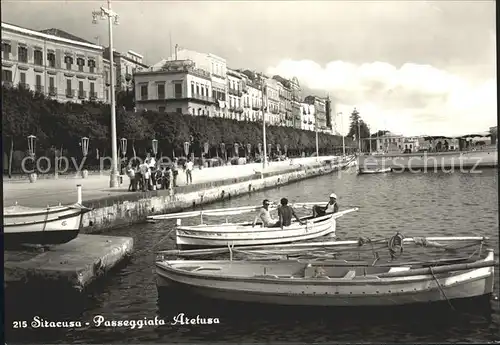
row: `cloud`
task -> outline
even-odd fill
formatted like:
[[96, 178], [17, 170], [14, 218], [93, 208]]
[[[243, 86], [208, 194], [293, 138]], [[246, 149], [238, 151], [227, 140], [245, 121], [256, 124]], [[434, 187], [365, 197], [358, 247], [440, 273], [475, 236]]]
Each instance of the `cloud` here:
[[408, 135], [436, 134], [449, 135], [459, 135], [474, 132], [483, 132], [496, 124], [497, 104], [496, 100], [497, 90], [495, 78], [477, 81], [472, 81], [458, 74], [449, 72], [429, 65], [406, 63], [399, 68], [388, 63], [375, 61], [358, 65], [342, 61], [332, 61], [323, 66], [311, 60], [282, 60], [278, 64], [267, 69], [267, 73], [271, 75], [277, 74], [289, 78], [296, 76], [303, 87], [316, 91], [319, 95], [327, 92], [335, 101], [334, 108], [336, 113], [343, 112], [342, 116], [337, 116], [337, 130], [347, 133], [349, 125], [349, 115], [355, 106], [372, 130], [387, 129], [397, 133]]

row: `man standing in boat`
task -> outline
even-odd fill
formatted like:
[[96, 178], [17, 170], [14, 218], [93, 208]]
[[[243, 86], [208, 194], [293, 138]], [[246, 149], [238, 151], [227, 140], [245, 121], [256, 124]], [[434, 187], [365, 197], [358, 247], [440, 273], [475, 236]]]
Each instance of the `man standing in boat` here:
[[281, 227], [282, 230], [284, 226], [290, 226], [292, 221], [292, 216], [294, 216], [301, 225], [305, 224], [296, 214], [292, 207], [288, 205], [288, 199], [283, 197], [280, 201], [281, 205], [278, 209], [278, 213], [279, 219], [275, 226], [277, 227]]
[[261, 220], [264, 227], [272, 227], [276, 225], [277, 221], [272, 218], [270, 214], [269, 208], [270, 202], [268, 199], [264, 199], [262, 209], [261, 207], [258, 214], [255, 218], [253, 222], [252, 227], [254, 227], [259, 219]]
[[313, 217], [318, 217], [326, 215], [328, 213], [334, 213], [338, 212], [338, 210], [337, 197], [335, 193], [330, 194], [330, 200], [326, 206], [322, 206], [316, 205], [313, 208]]

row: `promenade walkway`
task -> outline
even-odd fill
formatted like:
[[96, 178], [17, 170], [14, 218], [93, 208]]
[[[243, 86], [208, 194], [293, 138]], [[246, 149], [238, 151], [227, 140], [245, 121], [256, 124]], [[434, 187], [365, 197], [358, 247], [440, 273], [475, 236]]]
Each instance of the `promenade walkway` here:
[[[123, 183], [120, 187], [111, 189], [109, 185], [109, 172], [104, 172], [99, 175], [90, 175], [86, 179], [78, 178], [40, 179], [34, 183], [30, 183], [27, 179], [9, 181], [4, 179], [4, 206], [10, 206], [16, 203], [23, 206], [32, 207], [44, 207], [48, 205], [66, 204], [75, 203], [77, 199], [76, 184], [82, 184], [83, 200], [89, 200], [104, 199], [123, 194], [131, 194], [128, 190], [129, 180], [128, 176], [123, 176]], [[240, 178], [254, 175], [262, 170], [262, 165], [258, 163], [253, 164], [237, 165], [200, 169], [196, 168], [193, 172], [193, 185], [218, 181], [230, 178]], [[271, 162], [264, 172], [268, 173], [287, 170], [291, 168], [297, 168], [303, 165], [314, 165], [318, 160], [314, 158], [301, 158], [280, 162]], [[180, 169], [176, 184], [181, 187], [186, 185], [185, 173]], [[332, 156], [319, 157], [319, 161], [332, 159]]]

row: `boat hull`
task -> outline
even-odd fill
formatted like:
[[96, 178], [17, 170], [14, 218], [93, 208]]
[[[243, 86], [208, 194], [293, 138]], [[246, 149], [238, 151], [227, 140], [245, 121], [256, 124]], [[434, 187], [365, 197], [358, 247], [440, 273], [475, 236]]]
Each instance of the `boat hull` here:
[[6, 246], [15, 246], [23, 244], [38, 244], [45, 245], [66, 243], [77, 237], [81, 226], [83, 215], [90, 210], [80, 205], [73, 205], [71, 206], [62, 206], [50, 207], [46, 209], [21, 212], [10, 212], [4, 213], [4, 239]]
[[213, 231], [201, 231], [204, 227], [178, 227], [176, 231], [176, 243], [179, 248], [208, 247], [224, 247], [229, 245], [240, 246], [246, 246], [272, 244], [287, 243], [312, 239], [328, 235], [335, 236], [336, 222], [332, 217], [310, 226], [293, 226], [282, 228], [267, 228], [246, 226], [227, 224], [217, 227], [213, 227]]
[[359, 168], [358, 173], [361, 174], [373, 174], [384, 173], [388, 173], [392, 171], [392, 169], [390, 168], [371, 169], [367, 169]]
[[494, 271], [493, 267], [484, 267], [450, 275], [442, 276], [423, 275], [410, 277], [361, 281], [336, 279], [331, 281], [320, 279], [313, 282], [285, 281], [278, 279], [251, 279], [224, 277], [196, 277], [171, 269], [161, 263], [156, 264], [156, 276], [158, 289], [175, 287], [180, 288], [184, 291], [208, 298], [231, 301], [281, 305], [308, 306], [351, 307], [397, 306], [472, 298], [492, 294]]

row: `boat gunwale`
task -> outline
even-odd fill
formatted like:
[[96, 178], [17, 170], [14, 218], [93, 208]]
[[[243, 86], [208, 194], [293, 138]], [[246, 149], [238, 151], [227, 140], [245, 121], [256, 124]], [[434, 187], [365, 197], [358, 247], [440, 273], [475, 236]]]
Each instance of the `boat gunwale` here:
[[[48, 218], [34, 221], [20, 222], [15, 223], [13, 222], [5, 223], [5, 217], [4, 219], [4, 223], [3, 224], [4, 228], [12, 227], [27, 226], [42, 224], [55, 222], [71, 218], [82, 217], [84, 213], [88, 212], [90, 211], [84, 210], [74, 210], [76, 211], [69, 214], [66, 214], [52, 218]], [[63, 229], [59, 231], [65, 231], [69, 229], [67, 229]]]
[[77, 203], [72, 205], [50, 206], [46, 208], [33, 208], [33, 210], [27, 211], [23, 211], [12, 213], [8, 213], [10, 212], [5, 213], [5, 207], [4, 209], [4, 213], [3, 217], [6, 218], [25, 217], [40, 216], [44, 216], [48, 214], [58, 213], [67, 211], [72, 210], [77, 210], [85, 212], [91, 211], [91, 209]]
[[[327, 296], [330, 298], [349, 298], [353, 297], [357, 298], [379, 296], [379, 297], [408, 295], [412, 294], [419, 295], [419, 294], [435, 290], [440, 290], [439, 286], [433, 287], [428, 287], [424, 289], [394, 292], [388, 292], [369, 294], [346, 294], [324, 293], [320, 294], [316, 293], [297, 293], [271, 292], [264, 292], [257, 290], [239, 290], [209, 286], [199, 286], [191, 283], [174, 280], [175, 285], [176, 284], [187, 286], [190, 288], [210, 290], [215, 290], [230, 293], [239, 293], [252, 294], [266, 296], [276, 295], [281, 296], [296, 296], [316, 298]], [[443, 288], [451, 288], [468, 283], [486, 279], [494, 274], [489, 273], [481, 276], [469, 279], [465, 281], [450, 283]], [[374, 280], [375, 281], [361, 280], [356, 283], [369, 283], [373, 285], [387, 285], [395, 283], [389, 280], [389, 282]], [[335, 283], [337, 285], [353, 285], [354, 280], [348, 280], [340, 281], [339, 277], [339, 281], [329, 280], [320, 280], [323, 282]], [[435, 281], [431, 274], [429, 279], [412, 280], [411, 283], [423, 281]], [[162, 279], [173, 280], [168, 278], [156, 271], [156, 274], [160, 275]], [[263, 283], [267, 283], [270, 279], [261, 278]], [[319, 284], [312, 284], [308, 281], [306, 285], [321, 285]], [[409, 281], [403, 281], [400, 283], [409, 283]], [[488, 293], [484, 293], [483, 295], [490, 294]]]
[[[356, 283], [355, 285], [372, 284], [391, 284], [396, 282], [401, 284], [405, 283], [432, 280], [442, 275], [442, 273], [430, 274], [426, 274], [410, 276], [378, 277], [374, 275], [370, 275], [370, 279], [361, 279], [357, 280], [351, 279], [347, 280], [342, 278], [333, 278], [325, 279], [324, 277], [316, 278], [290, 278], [280, 277], [276, 278], [271, 276], [267, 277], [251, 277], [223, 276], [209, 275], [201, 273], [176, 269], [168, 264], [169, 261], [185, 261], [186, 264], [196, 265], [197, 262], [204, 263], [208, 261], [186, 260], [163, 260], [165, 261], [155, 262], [156, 272], [161, 269], [179, 276], [185, 276], [197, 278], [205, 278], [210, 277], [211, 280], [222, 281], [233, 281], [249, 283], [254, 282], [261, 282], [275, 284], [282, 282], [295, 284], [320, 285], [338, 284], [343, 285], [352, 285]], [[467, 273], [492, 266], [485, 266], [485, 267], [465, 269], [451, 272], [460, 272], [454, 276]], [[488, 255], [485, 259], [475, 261], [478, 262], [491, 262], [494, 268], [495, 259], [489, 259]], [[210, 264], [225, 263], [230, 261], [224, 260], [211, 260]], [[286, 260], [272, 261], [273, 265], [282, 262], [289, 262]], [[486, 277], [495, 273], [493, 268], [493, 271], [483, 275]], [[421, 277], [418, 279], [405, 279], [409, 277]], [[369, 267], [378, 267], [376, 266], [366, 266]], [[442, 267], [451, 265], [443, 265]]]
[[[293, 222], [290, 226], [285, 227], [282, 229], [279, 227], [251, 227], [252, 222], [228, 223], [209, 225], [203, 224], [191, 226], [176, 226], [176, 230], [201, 232], [216, 233], [252, 233], [266, 232], [287, 231], [305, 229], [310, 225], [311, 230], [325, 224], [329, 221], [335, 222], [338, 217], [334, 217], [335, 213], [332, 213], [321, 217], [313, 218], [313, 222], [305, 225], [302, 225], [297, 222]], [[225, 229], [215, 230], [215, 228], [222, 226], [229, 226], [233, 225], [235, 229]]]
[[[441, 278], [450, 278], [442, 274], [435, 274], [436, 278], [431, 274], [427, 274], [412, 276], [412, 279], [405, 279], [406, 277], [388, 277], [380, 278], [373, 275], [366, 279], [359, 279], [331, 278], [327, 279], [323, 277], [315, 278], [290, 278], [280, 277], [276, 278], [270, 275], [267, 277], [260, 276], [254, 277], [244, 277], [207, 275], [199, 272], [183, 271], [177, 270], [160, 266], [156, 263], [157, 268], [156, 273], [165, 278], [165, 275], [158, 271], [158, 268], [175, 275], [181, 277], [189, 276], [200, 279], [205, 279], [210, 276], [210, 280], [223, 281], [235, 281], [243, 283], [262, 283], [274, 285], [280, 285], [281, 282], [285, 285], [312, 285], [316, 286], [341, 285], [343, 286], [348, 285], [375, 285], [406, 284], [423, 282], [424, 281], [434, 281]], [[468, 270], [454, 271], [461, 272], [451, 276], [454, 277], [483, 268], [473, 268]], [[494, 274], [490, 272], [475, 278], [471, 278], [469, 281], [484, 279]], [[189, 283], [181, 283], [190, 285], [197, 286]], [[462, 282], [452, 283], [455, 284], [462, 284]], [[246, 290], [237, 290], [241, 292]], [[447, 287], [452, 285], [445, 285]]]

